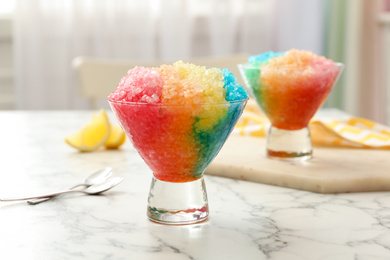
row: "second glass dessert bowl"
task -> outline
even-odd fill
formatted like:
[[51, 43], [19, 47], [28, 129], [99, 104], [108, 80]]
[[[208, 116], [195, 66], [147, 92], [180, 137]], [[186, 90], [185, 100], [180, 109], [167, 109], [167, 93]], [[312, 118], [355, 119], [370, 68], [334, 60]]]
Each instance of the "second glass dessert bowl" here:
[[335, 63], [334, 66], [323, 67], [319, 66], [286, 66], [272, 67], [248, 64], [239, 64], [238, 67], [247, 87], [271, 123], [267, 137], [267, 146], [266, 151], [269, 158], [297, 161], [309, 160], [312, 156], [312, 144], [308, 125], [310, 120], [325, 101], [339, 77], [343, 69], [344, 65], [340, 63]]
[[152, 171], [154, 175], [149, 193], [147, 213], [150, 220], [166, 224], [187, 224], [194, 223], [204, 220], [208, 217], [208, 203], [203, 174], [205, 170], [219, 151], [228, 137], [246, 105], [247, 99], [228, 101], [220, 103], [177, 105], [167, 104], [154, 104], [118, 101], [109, 100], [110, 105], [127, 136], [142, 158]]

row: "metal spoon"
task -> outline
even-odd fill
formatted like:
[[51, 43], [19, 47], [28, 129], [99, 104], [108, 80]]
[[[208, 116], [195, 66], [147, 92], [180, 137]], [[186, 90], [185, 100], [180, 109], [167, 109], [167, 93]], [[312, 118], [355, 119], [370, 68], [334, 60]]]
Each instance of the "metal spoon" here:
[[61, 194], [79, 192], [84, 193], [90, 195], [94, 195], [99, 194], [112, 188], [119, 184], [123, 179], [122, 177], [113, 177], [99, 184], [92, 185], [87, 188], [84, 190], [71, 189], [65, 190], [58, 192], [29, 197], [13, 198], [6, 198], [0, 199], [0, 201], [4, 201], [2, 202], [9, 201], [28, 200], [32, 199], [49, 197], [56, 196]]
[[[74, 189], [82, 186], [87, 187], [97, 184], [101, 183], [107, 179], [112, 175], [112, 170], [111, 166], [106, 168], [102, 169], [95, 172], [88, 176], [84, 179], [83, 183], [75, 185], [69, 189]], [[47, 201], [54, 197], [54, 196], [50, 197], [28, 200], [27, 203], [31, 205], [35, 205], [45, 201]]]

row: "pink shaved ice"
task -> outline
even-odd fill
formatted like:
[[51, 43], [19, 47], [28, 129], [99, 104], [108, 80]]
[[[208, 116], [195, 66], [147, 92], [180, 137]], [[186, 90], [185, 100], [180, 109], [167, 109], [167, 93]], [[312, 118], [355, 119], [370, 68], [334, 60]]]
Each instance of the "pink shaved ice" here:
[[152, 68], [142, 67], [136, 67], [128, 71], [127, 75], [121, 79], [116, 91], [110, 94], [109, 99], [119, 101], [133, 102], [152, 103], [157, 103], [161, 102], [161, 99], [163, 82], [162, 78], [158, 71]]

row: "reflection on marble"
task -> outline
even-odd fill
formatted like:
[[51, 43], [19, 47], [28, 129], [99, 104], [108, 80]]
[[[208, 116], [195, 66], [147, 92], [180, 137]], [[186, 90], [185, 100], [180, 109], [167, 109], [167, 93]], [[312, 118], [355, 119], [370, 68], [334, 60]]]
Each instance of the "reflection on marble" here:
[[146, 219], [147, 197], [152, 174], [128, 142], [121, 150], [115, 151], [102, 150], [94, 153], [78, 153], [63, 142], [64, 137], [85, 123], [91, 115], [91, 111], [53, 112], [0, 112], [0, 118], [4, 123], [1, 128], [2, 145], [0, 149], [2, 168], [0, 175], [0, 197], [29, 194], [65, 188], [83, 180], [86, 175], [102, 167], [110, 166], [126, 180], [118, 186], [101, 196], [89, 196], [78, 194], [69, 194], [35, 206], [30, 206], [23, 202], [0, 203], [0, 259], [209, 259], [267, 259], [294, 260], [319, 259], [323, 260], [390, 259], [390, 193], [385, 192], [326, 195], [210, 176], [205, 176], [210, 206], [210, 217], [206, 222], [184, 226], [169, 226], [152, 223]]

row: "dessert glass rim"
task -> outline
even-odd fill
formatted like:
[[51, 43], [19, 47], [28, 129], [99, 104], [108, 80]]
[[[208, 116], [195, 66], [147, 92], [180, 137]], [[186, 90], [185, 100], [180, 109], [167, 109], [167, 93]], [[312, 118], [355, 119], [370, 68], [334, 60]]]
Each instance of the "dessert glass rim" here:
[[[314, 67], [311, 65], [307, 65], [301, 66], [291, 65], [273, 66], [268, 66], [268, 64], [255, 65], [248, 63], [237, 64], [240, 67], [252, 69], [299, 69], [303, 70], [304, 69]], [[345, 64], [340, 62], [334, 62], [334, 66], [331, 67], [341, 67], [341, 68], [345, 66]], [[321, 67], [320, 65], [319, 67]]]
[[203, 105], [225, 105], [242, 103], [243, 102], [249, 100], [249, 97], [245, 97], [247, 98], [229, 101], [220, 102], [206, 103], [191, 103], [181, 104], [161, 103], [157, 103], [137, 102], [133, 102], [121, 100], [113, 100], [109, 98], [107, 98], [108, 102], [115, 104], [119, 104], [136, 105], [155, 106], [168, 107], [168, 106], [172, 107], [176, 106], [177, 107], [198, 106]]

